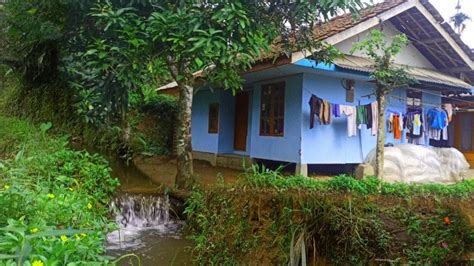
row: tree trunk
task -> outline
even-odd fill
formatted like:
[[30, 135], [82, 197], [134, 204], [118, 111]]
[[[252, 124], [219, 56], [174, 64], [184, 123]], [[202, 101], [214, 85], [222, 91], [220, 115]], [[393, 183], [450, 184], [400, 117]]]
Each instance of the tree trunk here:
[[191, 129], [192, 100], [193, 98], [193, 87], [187, 82], [178, 82], [179, 95], [178, 106], [178, 122], [176, 146], [177, 154], [177, 175], [175, 181], [175, 186], [179, 188], [188, 188], [193, 182], [193, 167]]
[[385, 134], [385, 122], [384, 124], [385, 116], [385, 109], [386, 101], [385, 94], [381, 93], [377, 94], [378, 108], [378, 122], [377, 137], [376, 156], [375, 173], [377, 177], [382, 181], [384, 177], [383, 175], [384, 163], [384, 156]]

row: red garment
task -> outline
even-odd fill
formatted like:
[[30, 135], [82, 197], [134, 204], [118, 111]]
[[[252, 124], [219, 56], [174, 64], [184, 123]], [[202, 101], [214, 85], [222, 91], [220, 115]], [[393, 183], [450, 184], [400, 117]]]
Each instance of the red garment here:
[[400, 122], [399, 115], [393, 115], [393, 125], [394, 139], [401, 139], [401, 137]]

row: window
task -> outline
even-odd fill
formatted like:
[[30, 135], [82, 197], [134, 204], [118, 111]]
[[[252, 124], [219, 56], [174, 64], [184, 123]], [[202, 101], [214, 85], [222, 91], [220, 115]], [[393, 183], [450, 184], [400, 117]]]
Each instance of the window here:
[[260, 135], [265, 136], [283, 136], [284, 130], [284, 123], [285, 85], [284, 81], [279, 83], [267, 84], [262, 86], [261, 98], [260, 115]]
[[407, 97], [406, 99], [407, 111], [418, 110], [422, 107], [422, 92], [413, 90], [407, 90]]
[[219, 111], [219, 104], [217, 103], [213, 103], [209, 105], [208, 122], [208, 133], [214, 134], [218, 133], [218, 129]]

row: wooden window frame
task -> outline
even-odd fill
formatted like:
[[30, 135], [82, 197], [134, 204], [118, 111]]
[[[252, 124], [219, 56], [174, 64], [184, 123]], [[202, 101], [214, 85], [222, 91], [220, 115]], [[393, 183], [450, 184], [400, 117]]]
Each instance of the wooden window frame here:
[[[423, 106], [423, 93], [420, 91], [412, 89], [411, 90], [410, 88], [406, 90], [406, 102], [405, 100], [406, 107], [406, 111], [409, 112], [418, 111], [422, 110]], [[415, 99], [419, 100], [419, 105], [415, 105]], [[411, 98], [412, 100], [410, 101], [413, 101], [412, 104], [409, 104], [409, 99]]]
[[209, 103], [208, 116], [208, 133], [211, 134], [217, 134], [219, 130], [219, 103], [211, 103], [210, 105]]
[[[284, 81], [280, 82], [265, 84], [261, 86], [260, 112], [259, 132], [259, 136], [284, 137], [285, 115], [285, 95], [286, 85]], [[269, 89], [274, 90], [281, 89], [280, 97], [274, 95], [279, 95], [273, 91], [273, 95], [268, 102], [268, 99], [264, 99], [265, 91]], [[270, 111], [266, 112], [270, 115], [268, 118], [263, 116], [263, 105], [269, 103]], [[281, 132], [275, 133], [275, 120], [281, 120]], [[280, 104], [283, 106], [277, 106], [282, 110], [279, 116], [275, 116], [275, 105]], [[265, 120], [268, 120], [269, 126], [269, 132], [264, 132], [264, 124]]]

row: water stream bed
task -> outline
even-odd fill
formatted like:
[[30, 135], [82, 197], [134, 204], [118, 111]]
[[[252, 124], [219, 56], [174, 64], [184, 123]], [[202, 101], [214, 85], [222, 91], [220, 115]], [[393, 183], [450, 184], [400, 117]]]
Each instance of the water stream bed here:
[[[180, 230], [184, 224], [173, 211], [173, 205], [169, 197], [165, 195], [157, 195], [149, 192], [155, 185], [151, 182], [132, 166], [128, 166], [120, 162], [112, 162], [113, 174], [119, 178], [122, 185], [120, 191], [134, 191], [133, 193], [127, 192], [120, 192], [111, 205], [111, 210], [115, 217], [119, 229], [107, 235], [107, 252], [109, 256], [118, 257], [132, 253], [138, 255], [141, 260], [141, 265], [147, 266], [162, 265], [192, 265], [191, 252], [192, 243], [180, 234]], [[121, 261], [118, 265], [138, 265], [136, 258], [130, 257]], [[147, 193], [139, 193], [142, 189]]]

